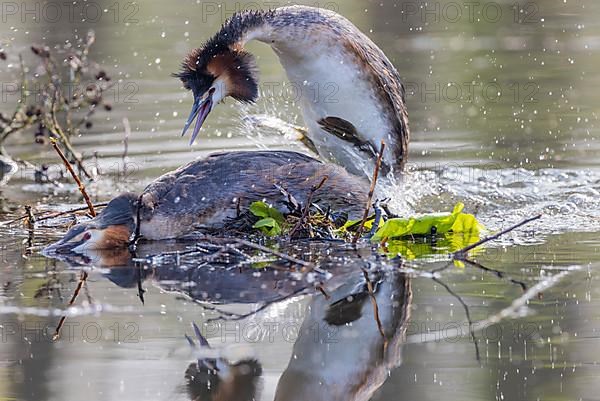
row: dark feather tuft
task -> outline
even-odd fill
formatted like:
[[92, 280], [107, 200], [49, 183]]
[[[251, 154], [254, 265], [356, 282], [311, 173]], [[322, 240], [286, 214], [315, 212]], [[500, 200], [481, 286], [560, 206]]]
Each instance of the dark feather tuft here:
[[[214, 78], [207, 72], [206, 67], [215, 57], [232, 51], [237, 52], [234, 48], [237, 43], [239, 43], [246, 33], [263, 25], [268, 19], [272, 18], [275, 12], [274, 10], [265, 11], [247, 10], [235, 14], [224, 23], [219, 31], [202, 46], [198, 48], [191, 50], [182, 62], [180, 71], [171, 75], [182, 81], [185, 88], [189, 90], [198, 90], [198, 94], [208, 89]], [[246, 75], [251, 78], [255, 77], [255, 63], [253, 57], [246, 52], [238, 51], [241, 60], [246, 62], [247, 67]]]

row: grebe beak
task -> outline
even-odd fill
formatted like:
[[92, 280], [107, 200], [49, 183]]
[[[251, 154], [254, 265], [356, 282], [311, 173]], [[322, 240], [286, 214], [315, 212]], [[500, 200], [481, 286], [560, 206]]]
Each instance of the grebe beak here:
[[199, 97], [195, 97], [194, 103], [190, 114], [187, 120], [183, 129], [182, 136], [184, 136], [187, 131], [196, 118], [196, 123], [194, 128], [190, 142], [190, 145], [193, 144], [204, 122], [208, 116], [211, 111], [213, 106], [213, 102], [212, 98], [215, 90], [212, 87], [205, 98], [203, 99]]
[[48, 246], [43, 250], [43, 254], [47, 255], [60, 254], [66, 254], [72, 252], [79, 252], [90, 247], [87, 243], [92, 239], [94, 227], [85, 223], [75, 225], [69, 230], [62, 239]]

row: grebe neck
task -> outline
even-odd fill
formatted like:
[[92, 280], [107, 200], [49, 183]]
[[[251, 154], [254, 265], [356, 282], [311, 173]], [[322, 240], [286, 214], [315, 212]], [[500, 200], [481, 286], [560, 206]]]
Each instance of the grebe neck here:
[[204, 48], [227, 46], [232, 49], [242, 49], [247, 42], [256, 40], [269, 44], [278, 56], [290, 81], [298, 88], [303, 116], [308, 129], [308, 135], [324, 159], [340, 164], [353, 173], [371, 174], [381, 141], [385, 142], [384, 172], [401, 171], [405, 163], [409, 138], [408, 118], [404, 98], [404, 89], [397, 71], [382, 51], [347, 19], [331, 11], [302, 6], [290, 6], [268, 11], [248, 11], [237, 14], [225, 23], [222, 28]]

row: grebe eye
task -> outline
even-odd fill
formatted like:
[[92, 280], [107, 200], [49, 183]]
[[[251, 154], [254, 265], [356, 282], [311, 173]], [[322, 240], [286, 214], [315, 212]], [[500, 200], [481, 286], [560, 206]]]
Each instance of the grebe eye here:
[[83, 237], [83, 241], [88, 241], [92, 237], [91, 233], [87, 232], [88, 233], [85, 233]]

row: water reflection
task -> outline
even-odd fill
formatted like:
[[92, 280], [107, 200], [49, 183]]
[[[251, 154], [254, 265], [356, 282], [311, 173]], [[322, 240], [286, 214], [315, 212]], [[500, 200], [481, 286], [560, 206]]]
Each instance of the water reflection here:
[[[402, 346], [410, 316], [411, 292], [411, 280], [408, 275], [395, 271], [356, 272], [351, 279], [327, 295], [314, 295], [306, 308], [306, 316], [301, 325], [293, 347], [292, 356], [277, 385], [274, 399], [281, 401], [301, 400], [305, 401], [328, 400], [369, 400], [377, 389], [382, 386], [391, 370], [400, 365]], [[189, 394], [192, 400], [249, 400], [258, 399], [259, 379], [262, 374], [262, 363], [252, 357], [233, 362], [221, 357], [202, 357], [189, 366], [185, 374]], [[189, 340], [195, 350], [211, 350], [207, 340], [202, 336], [198, 327], [194, 325], [196, 340]]]
[[310, 255], [307, 260], [315, 263], [315, 268], [309, 272], [304, 271], [292, 262], [263, 253], [229, 245], [217, 245], [209, 243], [191, 243], [184, 241], [141, 243], [133, 254], [128, 249], [114, 250], [86, 250], [81, 254], [53, 255], [73, 268], [87, 268], [91, 266], [102, 268], [103, 276], [121, 288], [138, 288], [143, 296], [143, 283], [148, 280], [165, 291], [178, 293], [198, 302], [225, 304], [251, 304], [258, 303], [266, 305], [300, 294], [305, 290], [314, 288], [315, 284], [331, 278], [334, 283], [345, 279], [351, 266], [363, 266], [363, 261], [350, 259], [352, 252], [350, 247], [326, 242], [282, 244], [282, 252], [288, 249], [293, 253]]

